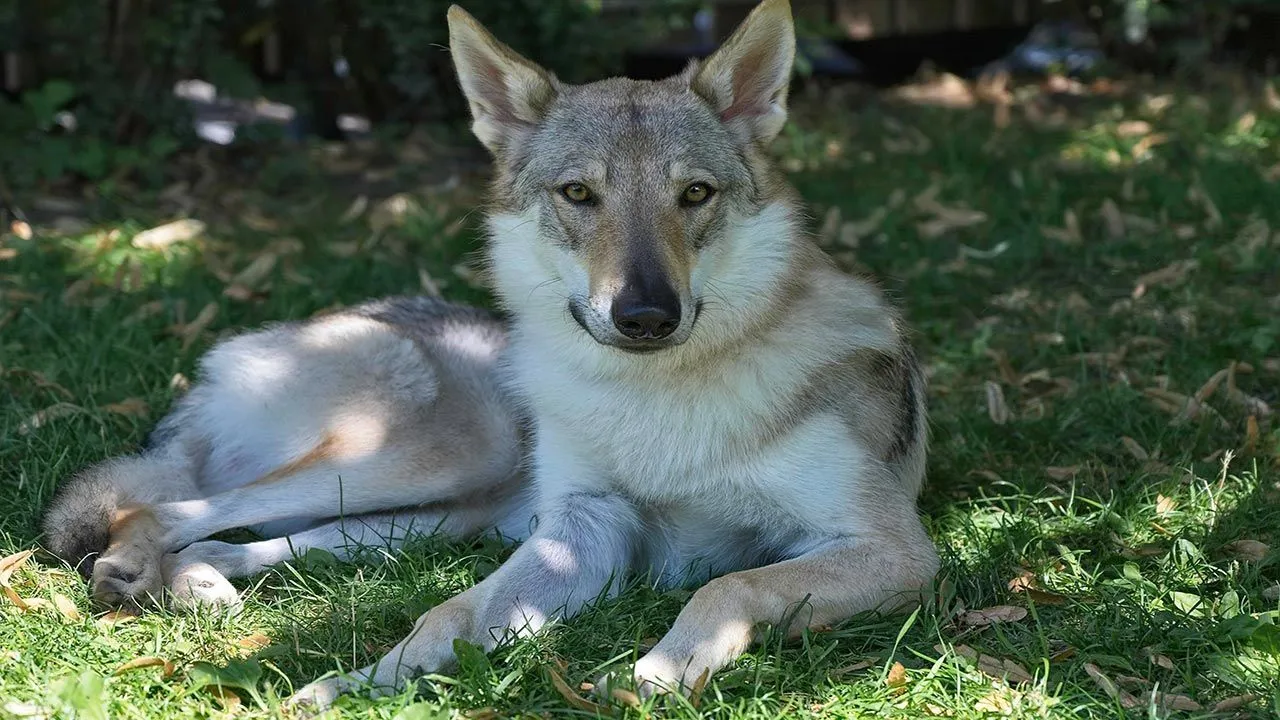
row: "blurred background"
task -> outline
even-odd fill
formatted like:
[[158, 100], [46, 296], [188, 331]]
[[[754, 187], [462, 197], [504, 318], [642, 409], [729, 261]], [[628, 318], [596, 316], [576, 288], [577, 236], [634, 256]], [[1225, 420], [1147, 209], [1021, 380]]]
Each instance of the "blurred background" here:
[[[458, 120], [464, 113], [446, 50], [445, 0], [0, 0], [0, 150], [5, 178], [12, 187], [100, 181], [160, 182], [164, 161], [208, 143], [239, 147], [312, 138], [334, 140], [405, 131], [409, 126]], [[799, 74], [816, 82], [858, 83], [883, 88], [910, 82], [926, 66], [970, 80], [995, 72], [1044, 76], [1095, 77], [1127, 72], [1195, 76], [1213, 62], [1273, 73], [1280, 49], [1280, 2], [1233, 0], [794, 0], [794, 9], [802, 36]], [[754, 3], [735, 0], [471, 0], [466, 8], [513, 46], [571, 82], [618, 73], [648, 79], [676, 72], [690, 57], [704, 55], [728, 34]]]

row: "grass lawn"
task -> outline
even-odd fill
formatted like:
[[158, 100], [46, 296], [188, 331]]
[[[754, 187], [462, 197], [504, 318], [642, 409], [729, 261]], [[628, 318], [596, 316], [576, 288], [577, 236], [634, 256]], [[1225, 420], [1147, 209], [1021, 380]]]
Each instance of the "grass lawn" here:
[[[1280, 711], [1280, 427], [1270, 410], [1280, 403], [1280, 101], [1258, 89], [1203, 97], [1148, 88], [1049, 96], [1021, 87], [1007, 109], [920, 107], [857, 92], [797, 98], [794, 121], [778, 145], [813, 211], [814, 228], [842, 261], [874, 271], [908, 310], [931, 375], [932, 455], [922, 509], [945, 558], [937, 601], [912, 616], [860, 618], [786, 644], [770, 639], [712, 681], [698, 702], [611, 708], [617, 716], [807, 717], [1275, 717]], [[474, 209], [483, 199], [483, 183], [463, 165], [450, 182], [448, 142], [420, 139], [340, 151], [323, 148], [175, 167], [190, 182], [150, 195], [116, 189], [73, 202], [19, 195], [37, 227], [0, 236], [0, 556], [39, 547], [38, 518], [58, 483], [82, 465], [136, 448], [193, 371], [195, 358], [220, 333], [379, 295], [436, 287], [447, 296], [485, 302], [466, 263], [478, 247]], [[494, 569], [504, 549], [424, 540], [403, 553], [370, 553], [378, 562], [349, 566], [317, 553], [245, 582], [246, 609], [237, 616], [106, 618], [89, 607], [84, 582], [40, 552], [5, 577], [0, 601], [0, 717], [150, 718], [287, 715], [279, 699], [323, 672], [362, 665], [400, 639], [420, 613]], [[332, 716], [404, 718], [595, 715], [557, 689], [548, 667], [574, 687], [663, 634], [687, 595], [635, 588], [543, 637], [464, 663], [454, 676], [426, 678], [417, 695], [343, 699]], [[139, 232], [186, 215], [207, 223], [202, 235], [160, 247], [134, 247]]]

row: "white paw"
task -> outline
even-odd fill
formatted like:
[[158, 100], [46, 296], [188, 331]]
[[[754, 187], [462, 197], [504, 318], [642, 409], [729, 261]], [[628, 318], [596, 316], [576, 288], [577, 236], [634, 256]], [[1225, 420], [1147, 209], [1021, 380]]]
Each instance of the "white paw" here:
[[168, 583], [169, 588], [168, 603], [169, 608], [177, 612], [206, 612], [211, 610], [232, 615], [237, 614], [242, 608], [242, 602], [237, 590], [223, 575], [210, 565], [203, 563], [193, 563], [179, 567], [169, 578]]
[[328, 709], [343, 692], [344, 688], [340, 682], [340, 678], [335, 677], [322, 680], [315, 681], [305, 686], [293, 694], [287, 701], [287, 705], [306, 711], [318, 713]]
[[607, 701], [613, 694], [614, 689], [618, 688], [633, 692], [642, 700], [655, 696], [674, 692], [689, 695], [698, 678], [691, 678], [682, 685], [683, 676], [681, 668], [663, 658], [651, 654], [642, 658], [631, 668], [609, 672], [599, 677], [594, 685], [594, 693], [601, 701]]

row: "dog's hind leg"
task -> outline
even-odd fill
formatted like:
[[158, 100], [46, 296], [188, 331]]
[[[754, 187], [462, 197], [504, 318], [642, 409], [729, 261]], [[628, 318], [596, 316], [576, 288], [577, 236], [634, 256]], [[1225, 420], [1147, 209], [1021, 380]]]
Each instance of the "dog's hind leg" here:
[[168, 603], [172, 609], [191, 609], [212, 605], [233, 607], [239, 604], [238, 592], [226, 579], [254, 574], [317, 549], [328, 551], [342, 561], [349, 561], [363, 552], [396, 551], [413, 538], [439, 534], [452, 539], [464, 538], [497, 527], [504, 503], [478, 503], [344, 517], [288, 536], [241, 544], [212, 541], [197, 542], [176, 553], [167, 554], [163, 561], [165, 584], [170, 594]]

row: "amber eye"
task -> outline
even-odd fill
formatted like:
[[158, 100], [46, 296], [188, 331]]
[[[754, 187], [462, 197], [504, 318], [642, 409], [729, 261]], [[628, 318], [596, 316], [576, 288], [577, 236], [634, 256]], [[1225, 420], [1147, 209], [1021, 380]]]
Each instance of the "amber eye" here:
[[694, 183], [685, 189], [681, 197], [681, 204], [688, 206], [692, 206], [699, 205], [705, 202], [714, 194], [714, 190], [708, 185], [704, 183]]
[[594, 198], [589, 188], [580, 183], [570, 183], [561, 187], [560, 192], [565, 198], [574, 203], [586, 203]]

